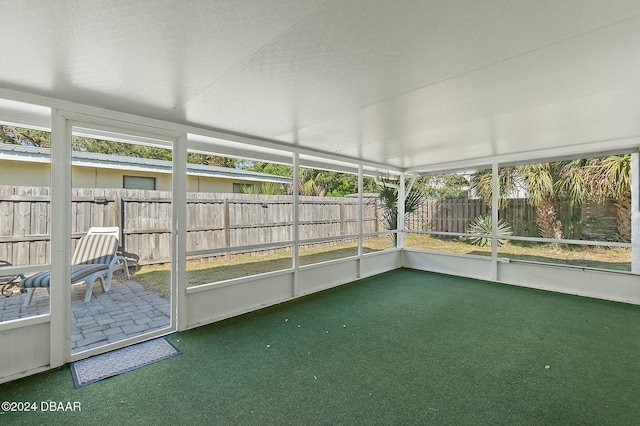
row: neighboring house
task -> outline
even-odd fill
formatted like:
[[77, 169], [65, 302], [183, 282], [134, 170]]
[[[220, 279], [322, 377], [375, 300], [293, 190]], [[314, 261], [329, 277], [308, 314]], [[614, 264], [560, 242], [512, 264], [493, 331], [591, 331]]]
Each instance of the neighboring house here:
[[[72, 179], [74, 187], [147, 189], [171, 191], [171, 162], [167, 161], [115, 155], [73, 151]], [[31, 186], [50, 186], [50, 149], [44, 148], [0, 143], [0, 185]], [[241, 192], [242, 186], [260, 184], [264, 182], [274, 182], [286, 185], [291, 184], [291, 178], [237, 169], [195, 164], [187, 164], [187, 191], [192, 192], [211, 192], [224, 193]]]

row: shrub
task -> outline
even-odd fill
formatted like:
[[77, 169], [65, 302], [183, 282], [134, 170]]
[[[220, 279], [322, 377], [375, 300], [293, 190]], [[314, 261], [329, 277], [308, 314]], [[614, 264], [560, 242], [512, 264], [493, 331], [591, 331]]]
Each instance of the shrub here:
[[[469, 225], [469, 232], [479, 236], [470, 238], [470, 243], [479, 246], [487, 246], [491, 245], [491, 238], [485, 235], [492, 235], [492, 218], [490, 213], [489, 215], [476, 217]], [[497, 231], [498, 236], [512, 235], [512, 228], [504, 221], [500, 219], [498, 222]], [[498, 245], [501, 246], [508, 244], [508, 240], [498, 238]]]

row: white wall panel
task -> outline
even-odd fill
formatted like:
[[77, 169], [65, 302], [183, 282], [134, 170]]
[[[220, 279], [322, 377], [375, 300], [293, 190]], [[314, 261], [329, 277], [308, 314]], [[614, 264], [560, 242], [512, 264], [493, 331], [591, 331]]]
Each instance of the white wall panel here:
[[490, 257], [471, 256], [464, 256], [453, 254], [438, 253], [404, 250], [404, 267], [422, 270], [485, 280], [491, 280], [492, 274]]
[[346, 260], [312, 265], [301, 267], [298, 276], [298, 285], [299, 295], [303, 295], [312, 293], [333, 287], [359, 279], [358, 260], [354, 258]]
[[259, 276], [254, 279], [244, 279], [225, 284], [214, 285], [206, 288], [187, 290], [187, 328], [192, 328], [275, 304], [291, 298], [293, 274], [288, 273], [263, 276]]
[[50, 327], [48, 322], [41, 322], [30, 320], [25, 322], [32, 324], [14, 328], [6, 328], [0, 332], [0, 361], [0, 383], [28, 375], [50, 365]]
[[[210, 323], [292, 299], [293, 279], [293, 272], [279, 272], [250, 278], [245, 278], [198, 288], [187, 289], [187, 329]], [[358, 258], [349, 259], [306, 266], [301, 268], [298, 274], [299, 290], [298, 297], [351, 282], [359, 279]], [[369, 276], [395, 269], [401, 266], [402, 253], [399, 251], [371, 254], [363, 258], [363, 276]]]
[[[640, 277], [627, 273], [611, 272], [562, 266], [523, 262], [506, 262], [498, 261], [498, 282], [508, 284], [545, 290], [636, 304], [640, 304]], [[404, 254], [404, 267], [421, 270], [486, 280], [491, 280], [491, 259], [474, 256], [464, 256], [452, 254], [423, 252], [406, 250]]]
[[378, 274], [402, 267], [402, 251], [387, 251], [364, 255], [361, 261], [361, 278], [362, 278]]
[[510, 263], [499, 263], [498, 276], [500, 282], [540, 289], [623, 302], [640, 304], [640, 277], [634, 275], [622, 273], [616, 273], [558, 266], [516, 262]]

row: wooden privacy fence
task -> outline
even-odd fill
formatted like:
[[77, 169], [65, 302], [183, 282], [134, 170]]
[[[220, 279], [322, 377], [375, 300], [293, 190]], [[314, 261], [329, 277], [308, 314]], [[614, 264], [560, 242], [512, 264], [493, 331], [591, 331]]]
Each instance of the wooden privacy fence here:
[[[437, 232], [448, 232], [465, 233], [469, 232], [469, 224], [474, 218], [490, 214], [490, 208], [480, 199], [459, 199], [457, 200], [427, 200], [413, 213], [408, 216], [406, 222], [408, 229]], [[603, 204], [593, 204], [577, 205], [567, 202], [560, 203], [557, 216], [563, 225], [563, 234], [565, 238], [578, 239], [610, 239], [616, 231], [615, 205], [611, 199]], [[536, 208], [528, 203], [525, 198], [510, 199], [507, 206], [499, 210], [499, 217], [512, 227], [513, 235], [524, 236], [539, 236], [536, 220]]]
[[[93, 226], [118, 226], [121, 231], [121, 245], [125, 251], [138, 257], [141, 264], [167, 262], [171, 257], [171, 225], [172, 209], [171, 192], [120, 189], [77, 188], [72, 191], [71, 221], [73, 244]], [[237, 194], [187, 193], [187, 250], [191, 251], [283, 242], [292, 240], [293, 205], [291, 196], [272, 196]], [[0, 259], [16, 264], [50, 264], [50, 241], [51, 221], [49, 188], [0, 186]], [[357, 198], [299, 197], [299, 236], [300, 240], [351, 235], [357, 234]], [[407, 217], [407, 229], [441, 232], [469, 232], [468, 223], [476, 217], [489, 214], [489, 208], [481, 200], [463, 199], [459, 200], [429, 200], [423, 203], [418, 210]], [[558, 217], [563, 221], [565, 238], [588, 238], [603, 239], [615, 232], [615, 206], [611, 202], [601, 205], [586, 205], [578, 208], [568, 204], [561, 206]], [[525, 199], [513, 199], [499, 214], [513, 229], [515, 236], [538, 236], [535, 220], [535, 207], [529, 205]], [[365, 233], [383, 231], [384, 227], [380, 222], [379, 206], [376, 198], [370, 198], [365, 201], [363, 229]]]
[[[167, 262], [171, 257], [171, 228], [172, 208], [170, 192], [120, 189], [79, 188], [72, 191], [72, 236], [75, 242], [93, 226], [118, 226], [121, 231], [121, 245], [123, 250], [138, 256], [140, 264]], [[292, 239], [293, 214], [292, 197], [236, 194], [187, 193], [187, 250], [191, 251], [288, 241]], [[0, 186], [0, 259], [16, 264], [45, 264], [50, 262], [50, 232], [51, 228], [49, 188]], [[299, 197], [299, 227], [300, 239], [309, 239], [350, 235], [357, 234], [357, 198]], [[364, 209], [364, 232], [376, 232], [383, 229], [378, 220], [379, 215], [377, 203], [367, 203]]]
[[469, 221], [478, 216], [483, 216], [489, 213], [490, 210], [487, 205], [479, 200], [471, 199], [462, 199], [460, 200], [428, 200], [422, 203], [416, 211], [408, 215], [405, 222], [408, 229], [422, 231], [445, 232], [456, 232], [461, 233], [468, 232], [468, 225]]
[[[451, 200], [427, 200], [413, 213], [408, 216], [407, 225], [409, 229], [438, 232], [446, 232], [465, 233], [469, 232], [469, 223], [477, 217], [491, 215], [491, 208], [480, 199], [453, 199]], [[537, 236], [537, 228], [535, 222], [535, 208], [527, 203], [526, 199], [512, 199], [505, 208], [500, 209], [499, 214], [500, 218], [505, 221], [512, 227], [514, 235], [531, 236]]]

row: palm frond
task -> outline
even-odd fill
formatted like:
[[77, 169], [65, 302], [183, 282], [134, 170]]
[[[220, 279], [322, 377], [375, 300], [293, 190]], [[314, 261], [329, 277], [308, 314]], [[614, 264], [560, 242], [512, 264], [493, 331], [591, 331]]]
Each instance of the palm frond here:
[[[509, 201], [509, 195], [517, 189], [519, 185], [519, 180], [516, 167], [503, 167], [499, 169], [498, 178], [499, 207], [503, 208], [507, 206]], [[491, 205], [493, 193], [492, 184], [492, 169], [484, 169], [478, 171], [472, 175], [470, 182], [470, 186], [474, 193], [484, 201], [486, 205]]]

